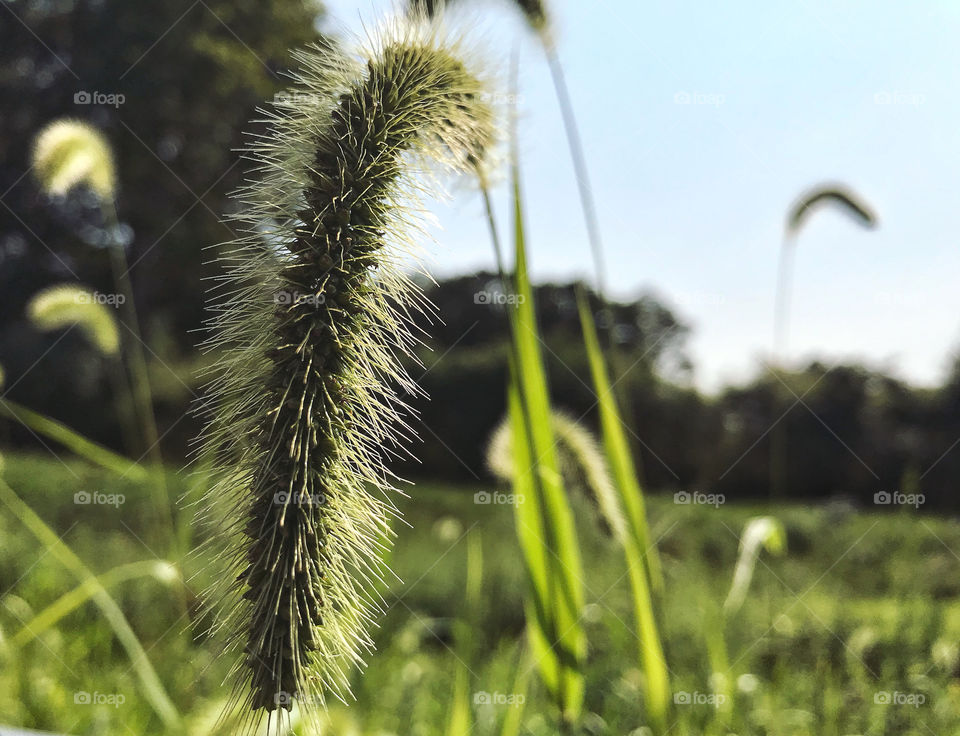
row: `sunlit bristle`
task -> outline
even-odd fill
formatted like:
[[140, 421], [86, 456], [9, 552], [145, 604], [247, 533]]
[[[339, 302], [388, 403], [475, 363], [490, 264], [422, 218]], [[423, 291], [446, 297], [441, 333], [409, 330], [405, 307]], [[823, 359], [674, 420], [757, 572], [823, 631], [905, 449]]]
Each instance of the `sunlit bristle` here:
[[219, 541], [228, 529], [231, 541], [218, 552], [226, 567], [213, 597], [222, 602], [217, 627], [227, 636], [227, 651], [236, 657], [234, 703], [249, 711], [252, 730], [266, 715], [279, 731], [283, 710], [323, 703], [326, 697], [349, 698], [348, 676], [372, 647], [368, 631], [378, 609], [373, 583], [384, 575], [380, 552], [390, 542], [391, 478], [383, 463], [403, 438], [405, 406], [396, 391], [419, 391], [397, 362], [414, 345], [410, 317], [423, 306], [423, 297], [400, 267], [414, 244], [417, 194], [433, 192], [424, 166], [428, 160], [452, 170], [469, 170], [492, 139], [492, 119], [482, 85], [432, 27], [421, 24], [376, 34], [368, 51], [349, 58], [317, 46], [295, 55], [302, 67], [295, 86], [267, 115], [271, 132], [248, 151], [259, 179], [239, 194], [242, 227], [250, 234], [227, 246], [228, 274], [214, 297], [211, 346], [222, 353], [203, 405], [210, 418], [203, 442], [216, 461], [218, 478], [208, 497], [207, 514]]

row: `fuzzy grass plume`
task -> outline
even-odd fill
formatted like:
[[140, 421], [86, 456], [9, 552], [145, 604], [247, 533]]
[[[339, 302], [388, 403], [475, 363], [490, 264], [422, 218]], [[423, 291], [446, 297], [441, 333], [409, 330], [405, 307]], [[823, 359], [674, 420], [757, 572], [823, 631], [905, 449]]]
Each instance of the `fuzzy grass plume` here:
[[[574, 419], [563, 412], [553, 411], [551, 419], [561, 471], [572, 487], [581, 489], [599, 511], [606, 530], [619, 540], [626, 536], [626, 523], [603, 452], [593, 434]], [[505, 418], [494, 431], [489, 441], [486, 458], [489, 469], [501, 480], [511, 482], [516, 471], [514, 458], [512, 429], [509, 418]]]
[[[546, 34], [548, 27], [548, 17], [543, 0], [514, 0], [514, 3], [534, 31], [540, 34]], [[409, 5], [416, 12], [424, 12], [431, 16], [438, 14], [448, 6], [456, 3], [456, 0], [410, 0]]]
[[834, 205], [849, 215], [859, 224], [868, 228], [876, 227], [878, 221], [875, 213], [868, 204], [849, 188], [840, 184], [827, 184], [818, 186], [802, 194], [790, 209], [788, 213], [786, 229], [788, 234], [796, 234], [801, 228], [809, 216], [818, 208], [825, 205]]
[[114, 356], [119, 353], [120, 345], [119, 330], [115, 319], [108, 308], [97, 300], [96, 295], [85, 289], [69, 284], [62, 284], [47, 288], [33, 296], [27, 307], [27, 313], [31, 321], [38, 329], [47, 331], [77, 326], [101, 353], [108, 356]]
[[391, 478], [382, 463], [402, 439], [403, 405], [395, 391], [417, 391], [396, 360], [412, 346], [411, 315], [424, 301], [400, 266], [412, 243], [418, 193], [423, 193], [427, 161], [455, 170], [469, 170], [492, 138], [492, 117], [482, 100], [485, 85], [460, 62], [461, 49], [441, 42], [438, 29], [422, 21], [375, 34], [367, 49], [349, 57], [317, 46], [296, 55], [301, 67], [294, 87], [268, 116], [269, 133], [250, 148], [259, 179], [239, 194], [241, 225], [248, 234], [228, 248], [229, 270], [215, 296], [212, 347], [222, 352], [204, 406], [210, 417], [203, 445], [216, 459], [218, 477], [205, 506], [218, 538], [230, 536], [228, 548], [219, 552], [231, 574], [213, 595], [222, 601], [214, 628], [227, 636], [226, 650], [235, 657], [233, 703], [245, 711], [242, 727], [248, 731], [279, 708], [323, 702], [327, 695], [348, 698], [348, 675], [373, 646], [368, 634], [378, 609], [373, 584], [383, 573], [381, 553], [390, 540]]
[[86, 184], [102, 199], [112, 199], [116, 186], [115, 169], [111, 149], [103, 135], [94, 127], [76, 120], [64, 119], [52, 122], [44, 128], [34, 141], [33, 164], [37, 176], [46, 191], [55, 195], [63, 195], [77, 185]]

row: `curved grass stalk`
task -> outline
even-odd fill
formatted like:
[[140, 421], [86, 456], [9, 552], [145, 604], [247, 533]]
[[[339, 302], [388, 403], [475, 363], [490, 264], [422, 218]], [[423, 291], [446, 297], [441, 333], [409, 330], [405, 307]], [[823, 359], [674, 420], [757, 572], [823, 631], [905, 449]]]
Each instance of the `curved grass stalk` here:
[[10, 640], [11, 645], [22, 647], [56, 624], [63, 618], [89, 600], [101, 590], [105, 590], [127, 581], [141, 578], [152, 577], [165, 584], [180, 578], [176, 567], [162, 560], [146, 560], [127, 564], [116, 567], [97, 577], [85, 580], [78, 587], [62, 596], [24, 624], [21, 628]]
[[[842, 184], [831, 183], [815, 187], [803, 193], [789, 209], [780, 250], [774, 310], [774, 360], [781, 366], [786, 357], [788, 324], [792, 286], [793, 264], [799, 232], [812, 214], [824, 206], [835, 206], [864, 228], [873, 228], [877, 225], [878, 219], [871, 207], [852, 190]], [[785, 421], [778, 421], [771, 432], [770, 493], [772, 497], [783, 497], [786, 493], [787, 441]], [[777, 395], [783, 394], [778, 384]]]

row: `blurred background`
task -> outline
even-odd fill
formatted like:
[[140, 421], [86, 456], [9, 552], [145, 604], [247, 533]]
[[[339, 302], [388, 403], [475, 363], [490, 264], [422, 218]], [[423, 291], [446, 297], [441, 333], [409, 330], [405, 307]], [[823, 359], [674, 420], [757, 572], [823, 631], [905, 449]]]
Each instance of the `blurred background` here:
[[[739, 532], [757, 514], [773, 513], [783, 521], [786, 555], [757, 569], [756, 604], [731, 626], [731, 666], [743, 715], [717, 720], [715, 703], [681, 717], [676, 733], [950, 733], [960, 722], [960, 535], [952, 520], [960, 505], [960, 293], [955, 202], [960, 156], [960, 99], [954, 89], [960, 7], [943, 2], [919, 9], [892, 2], [652, 5], [615, 0], [551, 3], [552, 30], [577, 116], [603, 236], [606, 308], [602, 310], [562, 122], [544, 52], [508, 2], [463, 2], [448, 18], [505, 82], [511, 53], [519, 54], [520, 88], [493, 101], [518, 119], [530, 262], [552, 403], [595, 432], [600, 420], [577, 310], [576, 286], [587, 287], [622, 401], [621, 409], [672, 595], [657, 603], [673, 679], [689, 692], [711, 690], [707, 653], [684, 639], [701, 630], [709, 597], [722, 601], [742, 544]], [[255, 111], [287, 86], [292, 50], [317, 40], [361, 38], [398, 5], [388, 2], [256, 0], [0, 0], [0, 359], [3, 400], [49, 418], [118, 455], [142, 461], [162, 456], [170, 497], [200, 492], [187, 467], [200, 424], [190, 408], [202, 389], [205, 299], [221, 245], [232, 238], [230, 193], [252, 175], [239, 150], [261, 128]], [[424, 536], [403, 532], [394, 565], [417, 590], [395, 587], [370, 676], [357, 684], [360, 703], [332, 733], [443, 733], [445, 693], [470, 529], [494, 539], [511, 535], [509, 512], [473, 503], [474, 493], [497, 486], [485, 459], [489, 437], [505, 414], [510, 343], [505, 286], [495, 272], [480, 195], [470, 182], [456, 182], [447, 201], [432, 204], [423, 286], [440, 314], [407, 369], [431, 398], [416, 400], [414, 459], [397, 459], [393, 471], [419, 483], [405, 512]], [[0, 723], [81, 733], [159, 733], [161, 717], [133, 691], [123, 653], [96, 611], [80, 607], [23, 649], [0, 647], [7, 679], [0, 695]], [[100, 476], [31, 423], [6, 415], [0, 426], [7, 481], [98, 572], [121, 560], [173, 557], [154, 528], [155, 514], [133, 480]], [[70, 282], [102, 295], [116, 294], [110, 250], [124, 251], [139, 319], [139, 337], [120, 320], [121, 339], [141, 345], [157, 442], [141, 443], [122, 420], [138, 412], [134, 393], [117, 391], [112, 363], [82, 330], [39, 326], [28, 305], [46, 287]], [[218, 704], [216, 664], [208, 643], [177, 634], [197, 609], [192, 585], [179, 618], [161, 609], [177, 595], [136, 585], [119, 598], [176, 702], [196, 733], [208, 732]], [[586, 733], [643, 734], [643, 673], [617, 653], [636, 644], [616, 624], [631, 611], [626, 590], [590, 606], [594, 680], [612, 683], [607, 693], [588, 689]], [[30, 156], [39, 130], [63, 117], [86, 121], [107, 137], [117, 174], [115, 219], [86, 187], [52, 195], [39, 184]], [[70, 587], [5, 509], [0, 547], [0, 642]], [[516, 687], [514, 644], [523, 632], [522, 571], [488, 552], [485, 598], [473, 635], [493, 653], [482, 669], [486, 691]], [[825, 207], [795, 232], [786, 223], [800, 196], [824, 182], [841, 182], [871, 206], [876, 227], [860, 228], [841, 209]], [[603, 532], [590, 527], [584, 546], [605, 591], [620, 580]], [[788, 332], [775, 344], [778, 262], [793, 263]], [[73, 712], [72, 692], [126, 691], [126, 709]], [[119, 517], [76, 505], [73, 494], [97, 490], [130, 498]], [[885, 711], [875, 694], [899, 690], [928, 698], [926, 709]], [[504, 176], [494, 182], [493, 205], [507, 225], [511, 190]], [[551, 720], [529, 706], [522, 733], [551, 733]], [[475, 733], [493, 733], [497, 719], [479, 714]], [[772, 466], [781, 485], [770, 502]], [[196, 540], [181, 529], [183, 549]]]
[[[604, 1], [596, 6], [559, 3], [555, 24], [580, 122], [604, 235], [610, 296], [622, 305], [611, 331], [623, 355], [637, 445], [650, 489], [715, 488], [733, 497], [764, 495], [768, 447], [760, 435], [780, 416], [797, 448], [789, 474], [792, 497], [846, 495], [861, 502], [900, 485], [908, 472], [922, 475], [928, 502], [950, 508], [960, 455], [946, 452], [960, 435], [958, 412], [956, 250], [950, 212], [957, 146], [949, 83], [952, 10], [916, 17], [880, 3], [865, 16], [826, 5], [791, 9], [651, 9]], [[143, 331], [165, 457], [182, 457], [198, 426], [186, 411], [196, 391], [206, 278], [215, 275], [216, 244], [233, 236], [220, 217], [232, 208], [227, 196], [245, 176], [238, 153], [256, 106], [282, 89], [289, 50], [324, 34], [364, 34], [361, 18], [378, 18], [391, 4], [338, 2], [308, 8], [299, 3], [156, 3], [148, 9], [113, 3], [5, 3], [0, 232], [0, 360], [8, 374], [7, 395], [112, 447], [121, 447], [109, 380], [81, 337], [31, 329], [25, 308], [31, 296], [49, 284], [76, 280], [104, 293], [112, 290], [105, 244], [119, 237], [126, 245]], [[401, 471], [452, 481], [483, 477], [483, 441], [502, 413], [506, 333], [496, 304], [476, 303], [475, 294], [496, 286], [479, 196], [465, 185], [440, 205], [427, 268], [440, 282], [427, 288], [445, 323], [431, 330], [424, 385], [434, 400], [417, 405], [423, 416], [418, 464]], [[539, 301], [556, 400], [578, 416], [590, 414], [570, 283], [594, 283], [557, 105], [537, 48], [528, 41], [522, 48], [521, 151], [527, 185], [532, 272], [544, 291]], [[96, 203], [79, 192], [55, 199], [43, 194], [30, 173], [30, 144], [41, 126], [63, 115], [87, 120], [104, 131], [116, 154], [119, 231], [106, 232]], [[809, 384], [801, 405], [769, 375], [777, 260], [786, 212], [801, 190], [837, 178], [852, 186], [878, 211], [879, 228], [866, 232], [833, 212], [811, 219], [797, 246], [790, 342], [781, 366]], [[501, 70], [519, 32], [517, 21], [493, 3], [452, 14], [469, 20], [473, 41]], [[31, 446], [29, 433], [4, 426], [11, 444]]]

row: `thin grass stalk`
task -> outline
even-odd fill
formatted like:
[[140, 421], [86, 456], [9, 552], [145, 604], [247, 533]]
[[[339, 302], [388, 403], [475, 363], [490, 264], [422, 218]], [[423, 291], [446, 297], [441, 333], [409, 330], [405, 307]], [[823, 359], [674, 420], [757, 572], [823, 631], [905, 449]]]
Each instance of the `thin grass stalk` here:
[[[110, 263], [115, 286], [125, 299], [121, 309], [121, 322], [129, 333], [121, 335], [121, 342], [125, 347], [132, 396], [136, 414], [139, 418], [144, 443], [143, 454], [150, 457], [150, 464], [154, 471], [152, 480], [157, 491], [161, 519], [169, 534], [168, 541], [173, 551], [180, 555], [175, 509], [171, 500], [165, 475], [163, 458], [153, 405], [153, 398], [144, 351], [144, 346], [125, 249], [121, 243], [109, 242]], [[112, 199], [101, 201], [101, 209], [111, 239], [120, 226], [115, 205]]]
[[[872, 208], [850, 189], [842, 184], [828, 183], [813, 188], [803, 193], [791, 206], [788, 212], [780, 249], [775, 296], [773, 345], [774, 371], [785, 368], [789, 322], [789, 315], [793, 284], [793, 269], [798, 235], [806, 221], [820, 208], [829, 205], [837, 208], [863, 227], [870, 229], [876, 227], [878, 220]], [[788, 445], [786, 417], [775, 424], [771, 432], [770, 461], [770, 484], [769, 493], [771, 498], [784, 498], [787, 493], [787, 477]], [[775, 408], [789, 399], [787, 388], [774, 372], [774, 388]]]
[[100, 610], [128, 655], [133, 669], [140, 681], [147, 699], [167, 729], [174, 733], [182, 733], [182, 721], [179, 712], [167, 694], [143, 647], [140, 643], [119, 606], [103, 585], [61, 538], [26, 504], [6, 482], [0, 479], [0, 500], [10, 511], [44, 547], [50, 555], [66, 568], [82, 584], [89, 585], [93, 590], [91, 598]]
[[470, 695], [470, 684], [471, 666], [476, 660], [476, 648], [472, 631], [479, 630], [482, 622], [479, 618], [483, 572], [483, 557], [481, 537], [471, 533], [467, 538], [467, 555], [464, 609], [463, 613], [456, 623], [455, 639], [459, 653], [454, 655], [457, 661], [455, 679], [449, 717], [446, 732], [448, 736], [468, 736], [473, 729]]
[[65, 617], [96, 595], [100, 589], [108, 589], [127, 581], [152, 577], [165, 583], [179, 578], [176, 568], [168, 562], [157, 560], [145, 560], [117, 566], [91, 580], [86, 580], [73, 590], [63, 595], [23, 624], [19, 630], [9, 639], [12, 646], [21, 647], [38, 637]]
[[126, 457], [119, 455], [81, 435], [63, 424], [27, 408], [9, 399], [0, 398], [0, 414], [18, 422], [27, 428], [62, 445], [81, 458], [135, 482], [147, 481], [150, 477], [148, 471], [142, 466]]

